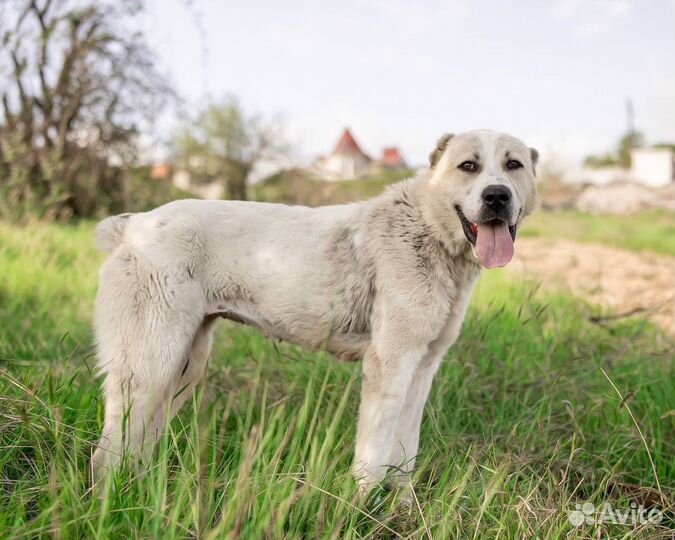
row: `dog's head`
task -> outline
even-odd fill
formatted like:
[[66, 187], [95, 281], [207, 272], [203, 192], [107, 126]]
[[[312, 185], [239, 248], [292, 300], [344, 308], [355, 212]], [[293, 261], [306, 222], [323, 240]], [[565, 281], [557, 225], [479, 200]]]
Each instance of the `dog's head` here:
[[514, 243], [519, 223], [536, 207], [537, 195], [535, 177], [535, 169], [538, 153], [512, 136], [487, 130], [479, 130], [456, 135], [444, 135], [430, 156], [429, 203], [434, 209], [434, 216], [442, 221], [453, 242], [470, 242], [476, 256], [486, 268], [503, 266], [511, 260], [514, 252]]

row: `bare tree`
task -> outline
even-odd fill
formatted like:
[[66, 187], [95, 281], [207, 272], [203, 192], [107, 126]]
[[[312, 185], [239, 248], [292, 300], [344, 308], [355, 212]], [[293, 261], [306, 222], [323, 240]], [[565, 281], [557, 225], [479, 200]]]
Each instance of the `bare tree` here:
[[173, 141], [173, 152], [177, 165], [188, 170], [196, 182], [205, 182], [220, 179], [225, 182], [226, 199], [246, 200], [248, 179], [255, 167], [263, 161], [276, 159], [286, 151], [279, 122], [263, 122], [259, 116], [247, 116], [236, 99], [230, 96], [218, 102], [209, 105], [183, 126]]
[[140, 34], [133, 30], [133, 18], [143, 6], [140, 0], [6, 0], [0, 8], [0, 96], [2, 110], [0, 114], [0, 215], [10, 216], [30, 212], [53, 218], [91, 215], [102, 209], [118, 209], [124, 205], [125, 174], [136, 155], [136, 136], [156, 111], [164, 105], [171, 92], [154, 66], [151, 55]]

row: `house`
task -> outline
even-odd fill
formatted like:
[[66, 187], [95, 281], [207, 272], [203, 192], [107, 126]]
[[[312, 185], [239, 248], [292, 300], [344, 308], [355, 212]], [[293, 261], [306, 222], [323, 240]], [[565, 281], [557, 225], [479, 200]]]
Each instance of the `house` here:
[[173, 172], [173, 168], [171, 163], [165, 162], [159, 162], [151, 165], [150, 170], [150, 179], [161, 181], [168, 180], [172, 177]]
[[223, 181], [217, 179], [207, 183], [196, 183], [187, 169], [177, 168], [170, 162], [159, 162], [151, 165], [149, 171], [149, 175], [151, 179], [159, 182], [171, 182], [176, 188], [204, 199], [218, 199], [222, 198], [224, 191]]
[[644, 184], [651, 187], [662, 187], [675, 183], [675, 152], [669, 148], [636, 148], [631, 151], [631, 165], [630, 174], [634, 181]]
[[332, 153], [326, 157], [317, 159], [313, 166], [314, 170], [323, 178], [327, 180], [337, 180], [355, 178], [365, 175], [368, 171], [372, 160], [368, 155], [363, 152], [348, 128], [345, 128]]
[[634, 183], [656, 188], [675, 184], [675, 152], [670, 148], [656, 148], [634, 148], [630, 151], [631, 163], [630, 168], [624, 168], [617, 165], [613, 165], [594, 168], [584, 168], [570, 172], [565, 176], [566, 181], [573, 183], [582, 183], [600, 186], [616, 183]]
[[400, 152], [397, 147], [388, 147], [384, 149], [382, 155], [379, 161], [382, 167], [392, 169], [407, 168], [407, 165]]
[[204, 199], [221, 199], [224, 194], [224, 182], [217, 179], [207, 183], [195, 183], [189, 171], [185, 169], [177, 169], [172, 176], [172, 182], [175, 187]]
[[395, 169], [408, 168], [398, 148], [392, 146], [384, 149], [381, 157], [376, 160], [371, 159], [360, 147], [349, 129], [345, 128], [334, 149], [330, 155], [318, 158], [313, 164], [311, 170], [326, 180], [338, 180], [358, 178], [370, 174], [376, 174], [385, 169]]

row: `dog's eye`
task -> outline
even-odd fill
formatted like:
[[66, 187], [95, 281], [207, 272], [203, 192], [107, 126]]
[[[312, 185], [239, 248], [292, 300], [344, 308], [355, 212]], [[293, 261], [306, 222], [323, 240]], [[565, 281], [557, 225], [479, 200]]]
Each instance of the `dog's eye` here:
[[516, 160], [508, 160], [506, 164], [506, 169], [509, 170], [514, 170], [519, 169], [523, 167], [522, 163]]
[[460, 164], [458, 168], [466, 172], [474, 172], [478, 171], [478, 164], [474, 161], [465, 161]]

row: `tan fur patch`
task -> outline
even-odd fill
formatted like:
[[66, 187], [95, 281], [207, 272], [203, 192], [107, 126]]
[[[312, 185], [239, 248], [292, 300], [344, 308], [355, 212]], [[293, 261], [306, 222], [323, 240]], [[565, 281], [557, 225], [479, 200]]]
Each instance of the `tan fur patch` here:
[[434, 150], [431, 153], [429, 157], [430, 167], [434, 168], [442, 156], [448, 143], [454, 134], [446, 133], [439, 139]]

